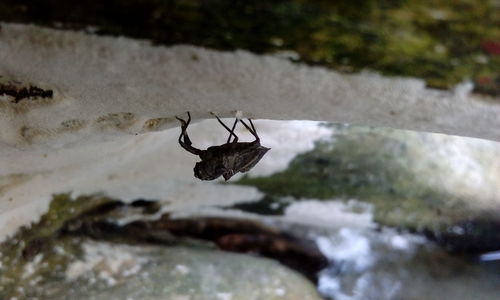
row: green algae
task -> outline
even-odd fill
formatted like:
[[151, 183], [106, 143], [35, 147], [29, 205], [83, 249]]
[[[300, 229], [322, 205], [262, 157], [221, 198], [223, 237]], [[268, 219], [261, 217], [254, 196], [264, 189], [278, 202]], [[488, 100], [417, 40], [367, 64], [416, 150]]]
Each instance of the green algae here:
[[66, 222], [91, 210], [96, 206], [115, 201], [104, 196], [82, 196], [73, 200], [68, 194], [59, 194], [53, 196], [49, 209], [38, 221], [30, 226], [21, 228], [16, 234], [0, 244], [0, 299], [9, 299], [23, 295], [25, 291], [35, 289], [39, 282], [63, 278], [67, 264], [80, 254], [81, 239], [76, 237], [62, 236], [58, 232]]
[[418, 134], [410, 134], [404, 131], [389, 129], [375, 129], [364, 127], [347, 127], [334, 125], [336, 133], [333, 140], [317, 142], [313, 150], [299, 155], [291, 161], [287, 169], [266, 177], [244, 177], [235, 184], [254, 186], [272, 198], [291, 196], [297, 199], [306, 198], [325, 199], [358, 199], [375, 205], [375, 221], [383, 225], [420, 230], [425, 229], [440, 230], [467, 217], [472, 217], [477, 213], [466, 204], [466, 200], [434, 186], [429, 186], [425, 180], [448, 172], [432, 162], [424, 159], [427, 155], [425, 147], [420, 147], [423, 137]]
[[21, 1], [7, 0], [0, 4], [0, 21], [32, 23], [54, 27], [86, 30], [93, 33], [147, 39], [161, 45], [189, 44], [223, 50], [245, 49], [259, 54], [292, 51], [299, 56], [294, 61], [324, 66], [337, 70], [351, 72], [367, 69], [375, 70], [387, 75], [422, 77], [430, 87], [447, 88], [465, 80], [473, 80], [476, 92], [496, 96], [500, 96], [500, 30], [499, 23], [500, 15], [497, 2], [493, 0], [487, 1], [463, 0], [459, 1], [414, 1], [408, 0], [386, 1], [322, 1], [284, 0], [274, 1], [168, 0], [80, 1], [77, 6], [69, 2], [53, 0]]
[[[175, 265], [164, 270], [168, 274], [176, 274], [172, 271], [178, 263], [175, 253], [182, 252], [184, 248], [191, 253], [202, 251], [209, 253], [217, 251], [213, 243], [202, 238], [176, 238], [168, 233], [157, 229], [150, 223], [137, 221], [130, 224], [130, 230], [121, 230], [114, 222], [126, 216], [137, 216], [138, 212], [145, 216], [158, 213], [160, 208], [159, 202], [140, 199], [127, 204], [104, 196], [83, 196], [73, 199], [67, 194], [54, 195], [47, 212], [35, 223], [20, 229], [16, 234], [0, 244], [0, 299], [19, 299], [50, 298], [65, 299], [74, 295], [90, 293], [92, 298], [106, 297], [107, 292], [120, 293], [130, 284], [141, 285], [150, 278], [149, 270], [141, 274], [140, 279], [133, 275], [137, 266], [130, 266], [129, 272], [121, 272], [109, 280], [116, 280], [118, 284], [111, 284], [101, 275], [111, 272], [105, 262], [92, 266], [91, 272], [74, 280], [74, 267], [79, 268], [83, 264], [87, 264], [88, 250], [85, 246], [94, 245], [100, 249], [127, 249], [148, 255], [155, 249], [162, 253], [172, 253], [167, 257], [156, 257], [160, 262], [170, 261]], [[147, 244], [169, 245], [163, 249], [157, 246], [149, 247], [144, 251], [130, 246]], [[192, 276], [203, 278], [207, 271], [213, 275], [213, 266], [202, 272], [195, 271]], [[169, 295], [174, 292], [163, 289], [155, 285], [156, 293]], [[230, 256], [238, 258], [235, 254], [220, 252], [217, 256]], [[144, 267], [145, 257], [133, 262]], [[240, 260], [253, 260], [257, 262], [257, 258], [241, 256]], [[228, 271], [242, 273], [240, 265]], [[304, 281], [305, 285], [312, 288], [308, 293], [316, 294], [312, 285]], [[178, 272], [183, 283], [187, 273]], [[195, 265], [202, 266], [210, 265], [210, 260]], [[155, 268], [159, 263], [150, 263], [149, 267]], [[241, 228], [248, 228], [249, 220]], [[217, 264], [217, 274], [221, 270]], [[125, 280], [129, 284], [122, 285]], [[161, 217], [168, 218], [168, 214]], [[203, 288], [201, 294], [206, 292]]]

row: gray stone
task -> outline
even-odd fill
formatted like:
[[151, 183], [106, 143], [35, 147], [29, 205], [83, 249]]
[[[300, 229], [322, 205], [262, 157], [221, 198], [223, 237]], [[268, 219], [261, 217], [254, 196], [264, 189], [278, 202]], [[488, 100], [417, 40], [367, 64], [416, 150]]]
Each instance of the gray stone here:
[[294, 300], [321, 299], [312, 284], [293, 271], [271, 260], [244, 255], [228, 253], [205, 248], [171, 247], [136, 247], [102, 243], [88, 242], [84, 244], [85, 253], [84, 260], [71, 263], [66, 272], [66, 280], [52, 282], [45, 287], [37, 287], [45, 296], [51, 299], [149, 299], [193, 300], [266, 299], [289, 299]]

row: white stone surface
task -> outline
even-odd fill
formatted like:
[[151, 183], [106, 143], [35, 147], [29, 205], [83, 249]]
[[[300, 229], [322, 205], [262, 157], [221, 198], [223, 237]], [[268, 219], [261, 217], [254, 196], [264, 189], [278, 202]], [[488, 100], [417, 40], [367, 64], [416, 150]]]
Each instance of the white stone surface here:
[[[46, 29], [27, 25], [1, 24], [0, 41], [0, 75], [27, 84], [31, 84], [56, 91], [54, 99], [41, 101], [26, 101], [16, 104], [0, 101], [0, 143], [20, 147], [32, 147], [46, 144], [52, 147], [76, 143], [80, 144], [117, 135], [130, 134], [176, 126], [173, 117], [188, 110], [192, 112], [195, 119], [209, 117], [212, 110], [227, 117], [240, 110], [246, 116], [266, 119], [316, 120], [409, 129], [500, 140], [500, 104], [467, 94], [470, 89], [458, 88], [453, 91], [440, 91], [426, 88], [422, 80], [407, 78], [387, 78], [371, 73], [352, 75], [342, 74], [322, 68], [295, 64], [277, 57], [255, 55], [244, 51], [222, 52], [189, 46], [155, 47], [146, 42], [122, 38], [100, 37], [77, 32]], [[165, 117], [159, 124], [151, 120]]]
[[[74, 196], [102, 193], [114, 198], [129, 201], [140, 198], [157, 200], [170, 204], [164, 207], [170, 211], [196, 212], [205, 207], [230, 205], [236, 202], [260, 199], [261, 195], [255, 188], [230, 185], [221, 185], [217, 182], [203, 182], [193, 177], [193, 168], [198, 158], [185, 151], [178, 145], [177, 141], [180, 131], [177, 127], [162, 131], [129, 136], [119, 136], [107, 142], [93, 142], [75, 147], [52, 149], [41, 149], [23, 150], [12, 147], [0, 147], [1, 162], [4, 167], [0, 169], [0, 240], [20, 226], [35, 220], [46, 211], [53, 194], [60, 193], [70, 193]], [[331, 134], [331, 130], [318, 126], [317, 122], [294, 121], [288, 122], [259, 120], [254, 122], [264, 144], [273, 148], [250, 173], [254, 175], [265, 175], [285, 168], [290, 160], [298, 153], [313, 149], [314, 141]], [[189, 133], [195, 146], [202, 148], [226, 142], [227, 132], [214, 120], [205, 120], [189, 127]], [[243, 140], [251, 140], [251, 135], [238, 128], [237, 133]]]
[[[189, 209], [203, 205], [229, 203], [257, 198], [260, 194], [253, 188], [226, 186], [223, 198], [214, 185], [197, 181], [191, 176], [196, 157], [187, 154], [175, 144], [179, 130], [165, 131], [179, 125], [174, 116], [192, 111], [194, 121], [211, 117], [210, 112], [216, 112], [222, 117], [238, 116], [282, 120], [317, 120], [411, 129], [477, 137], [500, 141], [500, 104], [468, 94], [469, 89], [458, 88], [453, 91], [439, 91], [426, 88], [422, 80], [405, 78], [387, 78], [371, 73], [345, 75], [322, 68], [294, 64], [279, 57], [255, 55], [244, 51], [222, 52], [190, 46], [160, 47], [141, 41], [124, 38], [100, 37], [78, 32], [53, 30], [34, 26], [2, 23], [0, 34], [0, 80], [15, 81], [24, 86], [33, 85], [54, 91], [54, 99], [27, 99], [13, 104], [9, 96], [0, 96], [0, 239], [22, 225], [33, 221], [44, 212], [53, 193], [71, 192], [75, 195], [102, 192], [121, 199], [148, 198], [160, 199], [179, 209]], [[295, 152], [306, 150], [323, 133], [314, 128], [308, 133], [281, 127], [273, 138], [286, 148], [287, 140], [294, 139], [298, 146], [293, 150], [277, 150], [275, 158], [271, 151], [255, 170], [256, 174], [268, 174], [272, 168], [283, 168]], [[193, 132], [193, 140], [197, 142], [210, 131], [198, 134]]]

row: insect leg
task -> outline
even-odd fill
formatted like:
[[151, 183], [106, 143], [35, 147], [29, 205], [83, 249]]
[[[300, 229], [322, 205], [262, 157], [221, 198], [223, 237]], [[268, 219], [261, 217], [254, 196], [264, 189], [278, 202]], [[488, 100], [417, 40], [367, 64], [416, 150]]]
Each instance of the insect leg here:
[[236, 119], [234, 124], [233, 125], [232, 129], [228, 129], [230, 128], [225, 124], [222, 121], [218, 116], [212, 113], [217, 119], [220, 124], [227, 130], [231, 133], [230, 134], [226, 143], [229, 143], [232, 135], [233, 137], [234, 135], [234, 140], [232, 141], [233, 143], [238, 141], [238, 138], [234, 132], [234, 130], [236, 126], [238, 119]]
[[176, 116], [175, 118], [181, 122], [181, 133], [179, 137], [179, 143], [182, 143], [182, 139], [184, 136], [184, 143], [191, 145], [191, 142], [188, 136], [186, 131], [189, 124], [191, 120], [191, 117], [189, 112], [187, 112], [188, 116], [188, 120], [186, 121]]
[[234, 137], [234, 138], [232, 142], [234, 143], [238, 142], [238, 136], [235, 134], [234, 134], [234, 130], [237, 124], [238, 120], [237, 118], [236, 118], [234, 123], [230, 132], [230, 134], [226, 143], [229, 143], [232, 135], [234, 135]]
[[260, 140], [260, 138], [258, 136], [254, 126], [251, 120], [252, 119], [248, 119], [250, 123], [252, 128], [249, 127], [244, 121], [240, 119], [240, 121], [251, 134], [258, 140]]
[[256, 135], [257, 135], [257, 132], [251, 119], [248, 119], [253, 130]]
[[191, 146], [193, 144], [192, 143], [186, 131], [191, 119], [190, 113], [188, 111], [188, 120], [186, 121], [176, 116], [176, 119], [180, 121], [181, 123], [181, 133], [178, 140], [179, 144], [187, 151], [196, 155], [200, 155], [202, 152], [201, 150]]
[[187, 112], [188, 118], [188, 120], [186, 121], [176, 116], [174, 117], [181, 122], [181, 126], [182, 130], [181, 135], [184, 134], [191, 120], [191, 117], [190, 112]]

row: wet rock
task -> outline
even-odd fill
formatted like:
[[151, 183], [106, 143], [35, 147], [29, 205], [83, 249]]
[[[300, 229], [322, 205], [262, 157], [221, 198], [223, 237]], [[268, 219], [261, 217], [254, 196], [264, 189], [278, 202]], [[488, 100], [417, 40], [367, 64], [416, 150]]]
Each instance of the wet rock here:
[[[306, 199], [356, 199], [371, 203], [375, 206], [375, 220], [384, 225], [416, 229], [429, 228], [434, 230], [448, 227], [465, 220], [480, 218], [486, 212], [497, 211], [500, 206], [500, 193], [497, 187], [500, 180], [500, 148], [498, 143], [460, 137], [388, 129], [332, 124], [333, 132], [332, 139], [319, 141], [313, 150], [301, 154], [294, 158], [286, 170], [278, 172], [266, 177], [244, 177], [237, 183], [259, 188], [269, 199], [287, 197], [297, 200]], [[494, 214], [491, 219], [499, 219]]]
[[434, 241], [451, 252], [472, 255], [476, 255], [492, 251], [498, 251], [500, 248], [500, 220], [475, 219], [454, 224], [446, 228], [446, 230], [436, 232], [429, 230], [424, 231], [424, 233], [429, 239]]
[[254, 213], [261, 215], [283, 215], [286, 209], [290, 203], [274, 197], [266, 195], [258, 201], [241, 202], [227, 207], [221, 207], [224, 209], [233, 209], [240, 210], [245, 212]]
[[321, 299], [312, 284], [287, 268], [271, 260], [243, 255], [227, 253], [211, 249], [180, 247], [159, 247], [155, 246], [137, 247], [88, 241], [83, 243], [83, 256], [69, 264], [63, 276], [49, 278], [25, 291], [26, 297], [41, 297], [45, 299], [184, 299], [196, 300], [255, 299], [287, 299], [308, 300]]
[[222, 250], [233, 252], [248, 253], [274, 259], [291, 268], [301, 273], [312, 281], [317, 282], [317, 273], [327, 265], [327, 260], [317, 247], [314, 241], [296, 237], [288, 233], [256, 221], [234, 218], [197, 217], [172, 219], [169, 214], [164, 214], [156, 220], [139, 220], [120, 225], [120, 219], [111, 220], [119, 214], [113, 209], [122, 210], [132, 207], [149, 207], [154, 206], [154, 202], [136, 201], [130, 205], [111, 203], [106, 203], [66, 223], [60, 230], [60, 234], [75, 236], [87, 236], [95, 239], [128, 243], [143, 243], [169, 245], [178, 244], [186, 239], [204, 241], [209, 242]]
[[[297, 238], [278, 229], [250, 220], [224, 218], [188, 218], [172, 219], [168, 213], [161, 213], [158, 202], [141, 199], [133, 201], [129, 204], [109, 198], [96, 196], [83, 196], [73, 200], [69, 195], [56, 195], [53, 200], [48, 211], [39, 222], [23, 229], [0, 245], [0, 299], [35, 297], [58, 299], [76, 298], [95, 299], [121, 298], [116, 293], [128, 294], [130, 286], [148, 286], [136, 296], [148, 299], [184, 297], [179, 299], [247, 299], [311, 299], [308, 294], [315, 295], [313, 284], [305, 281], [316, 282], [318, 272], [327, 265], [327, 261], [313, 241]], [[166, 276], [174, 287], [163, 291], [161, 282]], [[180, 268], [181, 278], [162, 274]], [[295, 285], [311, 287], [295, 291]], [[253, 255], [236, 255], [225, 251], [245, 253]], [[256, 255], [276, 260], [259, 259]], [[164, 265], [164, 260], [176, 265]], [[100, 242], [90, 242], [89, 237]], [[148, 290], [153, 290], [153, 295], [148, 294]], [[286, 266], [300, 272], [295, 273]], [[67, 286], [64, 279], [71, 281]], [[250, 278], [259, 278], [256, 282]]]

